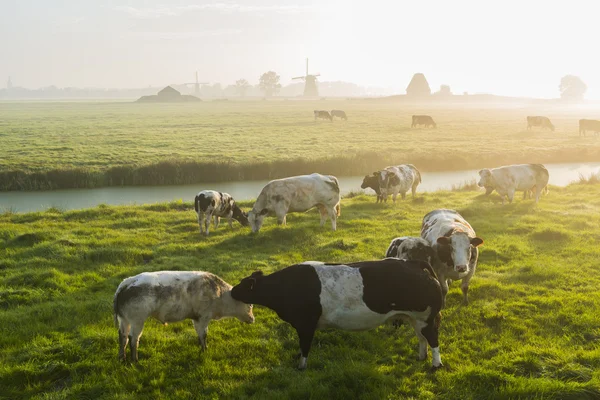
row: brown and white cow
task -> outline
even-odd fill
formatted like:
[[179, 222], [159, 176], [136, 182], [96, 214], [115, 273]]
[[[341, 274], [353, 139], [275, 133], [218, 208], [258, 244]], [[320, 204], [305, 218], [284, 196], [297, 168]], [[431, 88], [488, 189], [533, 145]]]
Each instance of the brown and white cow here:
[[208, 237], [211, 218], [214, 218], [214, 225], [217, 230], [220, 221], [220, 217], [227, 217], [231, 229], [233, 218], [245, 227], [249, 225], [247, 214], [240, 209], [230, 194], [209, 190], [205, 190], [200, 192], [196, 195], [194, 203], [200, 227], [200, 233], [205, 233]]
[[441, 286], [444, 302], [448, 291], [448, 280], [461, 280], [461, 287], [465, 304], [468, 304], [468, 293], [469, 283], [476, 270], [478, 257], [478, 246], [482, 244], [483, 240], [476, 236], [474, 229], [456, 210], [438, 209], [426, 214], [422, 223], [421, 235], [432, 247], [436, 255], [433, 265]]
[[231, 295], [231, 286], [219, 277], [208, 272], [196, 271], [160, 271], [156, 272], [146, 272], [127, 278], [121, 282], [115, 293], [113, 303], [115, 324], [119, 327], [119, 359], [126, 361], [126, 348], [129, 341], [132, 361], [138, 361], [138, 353], [139, 339], [142, 334], [145, 320], [151, 316], [165, 324], [191, 318], [203, 350], [207, 348], [206, 341], [209, 321], [233, 316], [242, 322], [254, 323], [252, 306], [236, 300]]
[[585, 136], [586, 135], [586, 131], [590, 131], [594, 132], [594, 135], [598, 135], [600, 132], [600, 121], [597, 120], [581, 119], [579, 121], [579, 133], [580, 137], [581, 135]]
[[527, 129], [529, 130], [533, 127], [539, 127], [548, 129], [552, 131], [556, 130], [555, 129], [554, 125], [553, 125], [548, 117], [542, 116], [527, 116]]
[[234, 299], [250, 304], [262, 305], [275, 311], [279, 317], [290, 324], [297, 332], [299, 338], [301, 353], [298, 369], [304, 369], [316, 329], [331, 328], [356, 331], [372, 329], [388, 321], [404, 320], [412, 325], [419, 340], [419, 360], [426, 360], [428, 351], [427, 344], [432, 348], [432, 368], [442, 367], [439, 346], [439, 327], [441, 318], [442, 296], [435, 274], [428, 263], [390, 258], [384, 260], [359, 262], [347, 264], [326, 264], [314, 261], [293, 265], [266, 276], [260, 271], [255, 272], [234, 286], [231, 293]]
[[248, 214], [249, 223], [253, 232], [259, 232], [266, 214], [275, 214], [278, 224], [286, 225], [286, 213], [291, 212], [303, 212], [315, 207], [319, 209], [321, 217], [321, 226], [323, 226], [328, 216], [331, 220], [333, 230], [336, 231], [336, 221], [340, 213], [340, 192], [338, 180], [335, 176], [312, 173], [314, 174], [297, 176], [270, 181], [261, 191], [252, 209]]
[[524, 191], [524, 199], [529, 191], [535, 190], [535, 201], [538, 202], [542, 191], [548, 192], [547, 186], [549, 179], [549, 171], [541, 164], [519, 164], [489, 169], [483, 169], [479, 171], [480, 179], [478, 183], [478, 187], [485, 187], [487, 192], [490, 188], [494, 189], [499, 193], [502, 198], [502, 205], [507, 197], [511, 204], [514, 197], [515, 191]]
[[382, 199], [385, 203], [389, 194], [392, 193], [392, 199], [395, 203], [398, 193], [400, 193], [403, 200], [405, 199], [407, 191], [411, 190], [413, 199], [415, 197], [416, 189], [421, 182], [421, 175], [417, 168], [411, 164], [400, 164], [402, 165], [386, 167], [384, 170], [378, 172], [379, 187]]
[[326, 119], [333, 121], [333, 119], [329, 112], [324, 110], [314, 110], [314, 117], [316, 122], [317, 118]]
[[411, 128], [415, 128], [419, 125], [423, 125], [427, 128], [430, 127], [437, 128], [437, 126], [432, 117], [428, 115], [413, 115], [412, 117], [412, 121]]

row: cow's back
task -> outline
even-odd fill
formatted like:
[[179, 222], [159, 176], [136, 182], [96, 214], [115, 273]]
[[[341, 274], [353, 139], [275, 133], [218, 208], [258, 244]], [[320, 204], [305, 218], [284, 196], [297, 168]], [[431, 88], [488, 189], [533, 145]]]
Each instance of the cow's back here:
[[457, 230], [465, 232], [470, 237], [476, 237], [475, 232], [471, 226], [457, 211], [448, 209], [436, 209], [425, 215], [422, 224], [421, 237], [426, 240], [432, 245], [434, 245], [439, 237], [445, 236], [450, 232]]

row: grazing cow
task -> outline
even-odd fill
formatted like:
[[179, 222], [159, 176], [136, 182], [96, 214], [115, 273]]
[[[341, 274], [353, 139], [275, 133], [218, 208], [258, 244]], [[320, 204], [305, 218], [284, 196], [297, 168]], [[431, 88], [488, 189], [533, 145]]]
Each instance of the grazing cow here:
[[461, 286], [465, 304], [468, 304], [468, 293], [469, 283], [475, 272], [478, 258], [478, 246], [482, 244], [483, 240], [477, 237], [471, 225], [456, 211], [445, 209], [437, 209], [425, 215], [422, 224], [421, 237], [431, 245], [436, 255], [433, 267], [438, 277], [441, 286], [444, 303], [448, 290], [448, 279], [455, 280], [462, 280]]
[[386, 167], [384, 170], [378, 172], [379, 185], [382, 200], [386, 202], [388, 194], [392, 193], [392, 198], [395, 203], [397, 195], [400, 192], [402, 199], [405, 199], [407, 190], [412, 190], [412, 196], [414, 199], [417, 187], [421, 182], [421, 175], [417, 168], [411, 164], [402, 164], [402, 165]]
[[247, 215], [253, 232], [259, 232], [265, 216], [270, 213], [276, 215], [278, 224], [286, 225], [286, 213], [291, 212], [303, 212], [315, 207], [319, 209], [321, 217], [321, 226], [323, 226], [328, 216], [331, 220], [333, 230], [336, 231], [336, 221], [340, 213], [340, 192], [338, 180], [334, 176], [315, 173], [309, 175], [297, 176], [270, 181], [261, 191], [252, 209]]
[[492, 188], [498, 192], [502, 198], [502, 205], [506, 196], [511, 204], [514, 197], [515, 191], [524, 191], [524, 199], [528, 191], [535, 190], [535, 201], [538, 202], [542, 191], [548, 192], [547, 186], [549, 178], [548, 170], [542, 164], [522, 164], [518, 165], [504, 166], [491, 169], [483, 169], [479, 171], [480, 179], [478, 183], [480, 187]]
[[347, 120], [347, 118], [346, 113], [342, 110], [332, 110], [331, 112], [331, 116], [333, 120], [333, 117], [339, 117], [340, 119]]
[[392, 240], [386, 252], [385, 258], [391, 257], [414, 261], [423, 261], [433, 265], [435, 260], [435, 252], [430, 244], [424, 239], [420, 237], [398, 237]]
[[132, 361], [138, 361], [138, 347], [145, 320], [151, 316], [164, 323], [181, 321], [185, 319], [192, 319], [202, 349], [206, 351], [206, 343], [209, 321], [233, 316], [242, 322], [253, 323], [252, 305], [247, 305], [232, 298], [230, 285], [217, 276], [208, 272], [194, 271], [159, 271], [157, 272], [146, 272], [124, 279], [116, 290], [113, 301], [115, 322], [119, 331], [119, 358], [125, 362], [127, 342], [129, 342]]
[[585, 136], [587, 130], [594, 132], [594, 135], [598, 135], [600, 132], [600, 121], [597, 120], [581, 119], [579, 121], [579, 135], [581, 136], [583, 132], [584, 137]]
[[211, 190], [204, 190], [197, 194], [194, 202], [200, 228], [200, 233], [205, 233], [208, 237], [211, 218], [214, 217], [214, 225], [216, 230], [220, 221], [220, 217], [227, 217], [231, 229], [232, 227], [232, 219], [238, 220], [244, 227], [249, 225], [247, 214], [240, 209], [233, 198], [228, 193], [224, 193]]
[[376, 203], [378, 203], [382, 200], [380, 188], [379, 183], [379, 172], [375, 172], [371, 175], [366, 175], [363, 180], [361, 187], [363, 189], [369, 188], [373, 189], [376, 193], [377, 197], [376, 199]]
[[327, 119], [331, 121], [333, 120], [332, 116], [330, 115], [328, 111], [322, 110], [314, 110], [314, 115], [315, 121], [319, 118], [323, 119]]
[[548, 117], [542, 116], [527, 116], [527, 129], [529, 130], [533, 127], [539, 127], [549, 129], [554, 132], [555, 128]]
[[326, 264], [314, 261], [293, 265], [264, 277], [260, 270], [245, 278], [231, 290], [233, 298], [243, 302], [265, 306], [275, 311], [279, 317], [296, 329], [300, 341], [301, 356], [298, 368], [305, 369], [315, 330], [323, 328], [336, 328], [346, 330], [366, 330], [374, 328], [389, 320], [404, 320], [411, 323], [419, 340], [419, 360], [427, 358], [427, 343], [432, 348], [433, 368], [442, 367], [439, 349], [438, 335], [441, 316], [442, 297], [440, 286], [430, 265], [419, 261], [409, 261], [390, 258], [385, 260], [360, 262], [348, 264]]
[[412, 117], [412, 121], [411, 128], [414, 128], [418, 126], [416, 125], [424, 125], [426, 128], [430, 127], [437, 128], [437, 126], [431, 116], [427, 115], [413, 115]]

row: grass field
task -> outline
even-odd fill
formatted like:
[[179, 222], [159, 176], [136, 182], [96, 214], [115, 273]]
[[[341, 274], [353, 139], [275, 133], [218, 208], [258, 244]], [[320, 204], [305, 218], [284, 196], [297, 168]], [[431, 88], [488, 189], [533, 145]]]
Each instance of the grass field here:
[[[30, 214], [4, 214], [0, 216], [0, 398], [17, 399], [111, 398], [116, 399], [164, 398], [353, 399], [600, 399], [600, 232], [600, 185], [576, 185], [551, 189], [539, 204], [520, 200], [502, 207], [496, 194], [484, 198], [479, 192], [435, 192], [417, 196], [417, 200], [381, 205], [365, 194], [343, 200], [338, 232], [319, 227], [317, 211], [288, 216], [288, 227], [278, 227], [270, 218], [257, 236], [236, 224], [231, 231], [225, 224], [207, 238], [200, 236], [191, 204], [173, 203], [148, 206], [106, 207], [66, 212], [56, 209]], [[470, 306], [461, 306], [461, 293], [456, 283], [451, 286], [442, 320], [440, 342], [445, 368], [430, 374], [431, 361], [417, 362], [417, 341], [411, 328], [386, 326], [368, 332], [317, 331], [306, 372], [295, 370], [298, 341], [294, 330], [266, 308], [255, 307], [256, 324], [246, 326], [235, 320], [214, 321], [210, 325], [208, 351], [202, 354], [190, 320], [165, 327], [149, 319], [140, 346], [139, 365], [121, 364], [117, 359], [117, 331], [113, 324], [112, 297], [121, 279], [144, 271], [197, 269], [214, 272], [233, 284], [257, 269], [269, 273], [303, 260], [346, 262], [382, 258], [391, 239], [400, 235], [418, 235], [423, 214], [439, 207], [456, 208], [466, 217], [484, 240], [477, 272], [471, 283]]]
[[[119, 102], [25, 103], [0, 102], [0, 190], [24, 190], [121, 185], [157, 185], [274, 178], [317, 171], [340, 175], [362, 175], [390, 164], [411, 162], [424, 171], [436, 171], [477, 168], [522, 162], [600, 161], [600, 141], [592, 135], [581, 139], [577, 132], [577, 119], [598, 117], [593, 110], [554, 105], [533, 107], [510, 105], [493, 108], [488, 105], [413, 105], [392, 100], [373, 99], [369, 100], [274, 101], [218, 101], [189, 104], [143, 104]], [[554, 133], [538, 130], [526, 131], [526, 115], [548, 115], [558, 128]], [[349, 117], [349, 121], [313, 121], [312, 109], [344, 109]], [[410, 129], [411, 114], [431, 114], [438, 124], [438, 129]]]

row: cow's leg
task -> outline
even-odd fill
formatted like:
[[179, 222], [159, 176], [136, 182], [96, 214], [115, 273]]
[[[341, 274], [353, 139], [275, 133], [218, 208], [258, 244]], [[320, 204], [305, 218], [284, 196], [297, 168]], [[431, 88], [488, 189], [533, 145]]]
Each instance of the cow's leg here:
[[417, 185], [416, 184], [412, 186], [411, 190], [412, 194], [412, 198], [414, 199], [416, 194]]
[[220, 223], [220, 217], [215, 215], [214, 218], [214, 224], [215, 230], [217, 229]]
[[131, 327], [129, 335], [129, 343], [130, 347], [131, 359], [134, 363], [138, 361], [138, 354], [139, 340], [141, 336], [143, 331], [144, 321], [140, 322], [135, 322], [131, 323]]
[[126, 362], [126, 349], [128, 342], [128, 337], [131, 327], [128, 321], [123, 318], [121, 318], [119, 322], [119, 327], [118, 331], [119, 335], [119, 359]]
[[478, 248], [476, 247], [472, 249], [471, 258], [469, 264], [469, 273], [462, 280], [461, 284], [461, 288], [463, 295], [463, 303], [468, 306], [469, 302], [468, 295], [469, 284], [471, 279], [474, 275], [477, 267], [478, 253]]
[[514, 198], [515, 190], [514, 188], [509, 188], [506, 193], [506, 197], [508, 198], [509, 203], [512, 203]]
[[212, 211], [211, 213], [210, 211], [206, 213], [205, 222], [204, 220], [205, 226], [205, 235], [207, 236], [209, 235], [209, 231], [212, 218]]
[[301, 329], [297, 329], [297, 331], [299, 338], [301, 353], [298, 369], [302, 370], [306, 369], [307, 365], [307, 359], [311, 346], [315, 331], [315, 328], [307, 328], [309, 327]]
[[210, 321], [210, 318], [205, 317], [201, 317], [193, 320], [193, 324], [196, 331], [198, 335], [200, 345], [204, 351], [207, 349], [207, 341], [208, 325]]
[[203, 234], [204, 232], [204, 212], [200, 211], [197, 214], [199, 226], [200, 228], [200, 233]]
[[427, 347], [428, 343], [426, 337], [423, 335], [422, 330], [426, 325], [423, 321], [419, 321], [414, 318], [411, 318], [410, 322], [414, 330], [419, 342], [419, 351], [418, 360], [422, 361], [426, 359], [428, 351]]
[[233, 211], [231, 211], [228, 216], [227, 216], [230, 229], [233, 229], [233, 223], [232, 225], [233, 217]]
[[323, 227], [326, 221], [328, 214], [327, 210], [325, 206], [321, 204], [318, 204], [317, 207], [320, 213], [320, 226]]
[[328, 209], [327, 210], [327, 211], [331, 220], [332, 228], [333, 231], [336, 231], [337, 225], [337, 210], [336, 206], [334, 206]]
[[434, 369], [439, 368], [443, 366], [441, 359], [439, 345], [439, 328], [435, 320], [430, 320], [428, 324], [426, 321], [426, 326], [421, 329], [421, 333], [426, 339], [428, 343], [432, 350], [432, 365]]
[[[400, 193], [403, 201], [404, 200], [406, 199], [406, 192], [402, 192]], [[413, 196], [414, 198], [414, 193]]]

